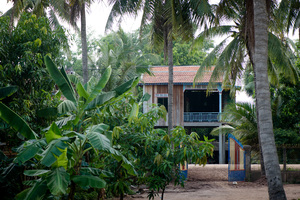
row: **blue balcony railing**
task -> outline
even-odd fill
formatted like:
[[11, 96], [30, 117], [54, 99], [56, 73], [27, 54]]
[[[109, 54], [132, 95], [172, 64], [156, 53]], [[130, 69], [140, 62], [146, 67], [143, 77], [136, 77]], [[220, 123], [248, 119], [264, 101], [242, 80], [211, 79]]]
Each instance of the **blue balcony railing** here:
[[184, 112], [184, 122], [217, 122], [219, 121], [218, 118], [219, 113], [217, 112]]

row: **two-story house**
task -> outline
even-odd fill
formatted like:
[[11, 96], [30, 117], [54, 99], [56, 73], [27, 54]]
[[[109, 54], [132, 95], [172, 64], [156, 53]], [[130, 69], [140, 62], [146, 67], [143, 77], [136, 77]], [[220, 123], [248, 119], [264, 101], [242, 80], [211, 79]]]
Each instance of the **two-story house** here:
[[[174, 126], [182, 125], [186, 128], [193, 127], [217, 127], [223, 125], [219, 120], [219, 116], [227, 102], [231, 100], [228, 91], [222, 89], [221, 84], [222, 80], [220, 80], [216, 83], [216, 87], [211, 90], [207, 94], [207, 86], [212, 73], [213, 68], [208, 69], [202, 77], [200, 82], [193, 87], [193, 83], [196, 73], [200, 66], [174, 66], [173, 81], [174, 79], [173, 94], [173, 118]], [[151, 95], [151, 98], [143, 104], [144, 113], [148, 110], [150, 105], [154, 103], [163, 105], [168, 109], [168, 66], [157, 66], [151, 68], [152, 76], [145, 74], [142, 78], [140, 85], [143, 85], [143, 92]], [[219, 163], [225, 163], [225, 140], [224, 136], [220, 134], [219, 139], [219, 158]], [[158, 122], [157, 127], [167, 127], [167, 122], [162, 119]]]

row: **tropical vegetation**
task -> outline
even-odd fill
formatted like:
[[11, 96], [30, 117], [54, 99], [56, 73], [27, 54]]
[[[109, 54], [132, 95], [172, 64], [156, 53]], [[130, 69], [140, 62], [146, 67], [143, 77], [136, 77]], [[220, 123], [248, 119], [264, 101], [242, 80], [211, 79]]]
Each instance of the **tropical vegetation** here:
[[[78, 199], [89, 191], [91, 199], [117, 196], [122, 200], [125, 194], [131, 193], [131, 185], [145, 184], [149, 189], [149, 200], [159, 193], [163, 199], [166, 186], [171, 183], [184, 185], [184, 179], [177, 166], [189, 161], [203, 166], [214, 151], [210, 140], [205, 136], [202, 141], [197, 133], [187, 134], [182, 127], [173, 127], [172, 116], [173, 65], [202, 65], [194, 81], [199, 79], [206, 67], [215, 65], [212, 80], [223, 76], [223, 89], [230, 88], [234, 96], [236, 82], [246, 70], [247, 88], [256, 99], [256, 105], [234, 104], [227, 106], [223, 119], [232, 126], [227, 128], [262, 153], [262, 161], [265, 165], [270, 199], [286, 199], [282, 184], [276, 147], [299, 141], [297, 134], [299, 129], [299, 51], [294, 43], [286, 37], [286, 33], [299, 29], [299, 1], [292, 0], [277, 2], [271, 0], [263, 1], [223, 0], [213, 6], [207, 1], [169, 1], [146, 0], [108, 1], [113, 6], [107, 24], [107, 29], [113, 25], [113, 21], [125, 14], [136, 14], [142, 10], [142, 21], [140, 31], [129, 35], [121, 30], [97, 39], [90, 38], [86, 30], [86, 9], [94, 1], [86, 0], [63, 1], [41, 0], [14, 0], [12, 9], [0, 16], [0, 122], [1, 142], [6, 142], [8, 155], [0, 152], [1, 191], [5, 191], [4, 199], [31, 199]], [[166, 108], [155, 105], [146, 113], [142, 112], [142, 104], [150, 98], [148, 94], [141, 94], [141, 88], [136, 86], [142, 73], [151, 73], [148, 65], [164, 65], [169, 65], [168, 131], [154, 128], [158, 119], [167, 117]], [[58, 18], [69, 22], [80, 33], [79, 50], [69, 59], [66, 31], [58, 24]], [[213, 46], [207, 38], [217, 35], [230, 35], [227, 39], [219, 44], [206, 56], [207, 51]], [[196, 41], [192, 41], [198, 28], [204, 28], [203, 32], [197, 37]], [[233, 21], [234, 25], [223, 25], [224, 19]], [[75, 24], [80, 19], [80, 29]]]

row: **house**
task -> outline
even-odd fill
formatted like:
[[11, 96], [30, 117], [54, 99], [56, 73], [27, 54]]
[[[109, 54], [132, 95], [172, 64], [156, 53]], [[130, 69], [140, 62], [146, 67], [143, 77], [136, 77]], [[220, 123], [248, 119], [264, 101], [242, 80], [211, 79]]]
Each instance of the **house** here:
[[[218, 127], [223, 124], [219, 121], [219, 115], [222, 111], [227, 103], [232, 100], [229, 94], [230, 92], [222, 89], [221, 84], [222, 80], [221, 79], [216, 83], [216, 87], [212, 89], [207, 94], [207, 88], [210, 77], [211, 78], [213, 67], [206, 70], [200, 82], [193, 87], [193, 81], [199, 66], [174, 66], [173, 80], [174, 84], [173, 89], [173, 118], [174, 126], [180, 125], [186, 128], [193, 127]], [[163, 105], [168, 109], [168, 66], [156, 66], [151, 68], [153, 75], [145, 74], [142, 78], [140, 85], [143, 85], [143, 92], [151, 95], [151, 97], [148, 101], [144, 103], [143, 107], [144, 113], [148, 110], [150, 105], [154, 103]], [[219, 163], [225, 163], [225, 138], [220, 133], [219, 140], [219, 149], [223, 149], [222, 155], [219, 155]], [[159, 127], [167, 127], [168, 122], [161, 119], [156, 126]]]

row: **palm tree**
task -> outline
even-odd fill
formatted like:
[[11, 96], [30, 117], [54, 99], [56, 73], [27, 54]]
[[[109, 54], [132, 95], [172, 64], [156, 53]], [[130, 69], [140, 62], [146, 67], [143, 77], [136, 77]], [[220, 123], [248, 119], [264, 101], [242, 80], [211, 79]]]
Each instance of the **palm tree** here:
[[257, 125], [256, 110], [255, 105], [252, 105], [248, 103], [232, 103], [227, 105], [226, 104], [224, 111], [221, 116], [221, 121], [229, 125], [225, 125], [214, 129], [211, 133], [211, 134], [215, 135], [219, 135], [219, 130], [222, 129], [224, 133], [229, 133], [233, 134], [237, 138], [244, 144], [250, 145], [253, 152], [253, 150], [259, 153], [260, 149], [258, 143], [258, 136]]
[[[211, 87], [213, 82], [220, 77], [224, 77], [223, 84], [223, 88], [230, 87], [232, 94], [235, 94], [235, 83], [237, 79], [242, 77], [245, 67], [243, 64], [249, 59], [251, 65], [247, 65], [247, 67], [252, 67], [253, 61], [253, 38], [250, 28], [251, 28], [249, 20], [250, 17], [246, 15], [248, 9], [252, 8], [251, 1], [247, 1], [246, 5], [241, 1], [221, 1], [216, 10], [216, 16], [220, 17], [224, 17], [233, 21], [235, 25], [219, 25], [219, 19], [216, 18], [215, 26], [208, 29], [203, 32], [197, 37], [196, 42], [202, 42], [206, 37], [223, 36], [227, 36], [220, 44], [216, 46], [210, 54], [206, 58], [199, 69], [195, 78], [196, 83], [201, 77], [206, 67], [214, 65], [215, 67], [209, 85]], [[292, 47], [295, 45], [291, 41], [281, 37], [278, 31], [274, 33], [270, 32], [268, 34], [269, 47], [268, 52], [268, 72], [270, 83], [277, 86], [279, 83], [279, 74], [281, 74], [295, 83], [298, 78], [298, 71], [293, 63], [293, 58], [295, 58]], [[271, 30], [280, 30], [279, 23], [273, 23]], [[277, 10], [273, 9], [274, 16], [276, 15]], [[272, 4], [274, 8], [277, 5]], [[228, 9], [229, 6], [232, 9]]]
[[272, 114], [271, 110], [270, 95], [268, 76], [268, 71], [267, 67], [268, 63], [268, 21], [267, 2], [259, 0], [254, 0], [254, 36], [255, 40], [254, 45], [254, 67], [256, 86], [256, 102], [258, 118], [258, 128], [261, 145], [268, 184], [269, 199], [286, 199], [286, 196], [283, 187], [281, 178], [281, 174], [275, 142], [273, 131]]
[[[223, 88], [230, 88], [233, 96], [235, 95], [235, 84], [237, 79], [241, 78], [245, 69], [244, 63], [249, 59], [249, 64], [245, 65], [252, 71], [254, 50], [253, 15], [253, 1], [238, 1], [222, 0], [216, 7], [216, 11], [215, 26], [208, 29], [201, 33], [196, 40], [196, 42], [203, 42], [206, 36], [213, 37], [217, 35], [225, 36], [230, 35], [218, 45], [214, 49], [206, 58], [199, 69], [194, 80], [196, 82], [200, 79], [206, 67], [215, 65], [215, 67], [209, 84], [209, 88], [213, 87], [213, 82], [220, 77], [223, 77]], [[279, 30], [282, 30], [280, 23], [274, 21], [279, 21], [276, 14], [277, 12], [277, 6], [274, 2], [270, 2], [273, 22], [269, 29], [278, 31], [273, 33], [270, 31], [268, 34], [268, 75], [270, 83], [276, 86], [279, 86], [279, 76], [281, 75], [288, 78], [291, 82], [295, 83], [298, 78], [298, 71], [296, 67], [293, 63], [293, 58], [295, 58], [292, 47], [293, 45], [290, 40], [281, 37]], [[228, 19], [233, 21], [235, 25], [220, 25], [219, 22], [222, 18]], [[263, 161], [262, 164], [262, 175], [265, 175]]]
[[[52, 29], [55, 30], [60, 29], [63, 27], [62, 26], [59, 22], [58, 18], [63, 19], [61, 20], [66, 20], [69, 16], [67, 7], [69, 6], [64, 2], [66, 1], [50, 0], [10, 0], [13, 1], [13, 6], [7, 12], [0, 16], [9, 16], [10, 18], [10, 28], [12, 31], [14, 21], [18, 19], [23, 12], [29, 12], [36, 15], [38, 17], [43, 17], [48, 18], [49, 21]], [[64, 34], [62, 35], [58, 35], [61, 42], [65, 41], [66, 35]], [[64, 43], [63, 47], [66, 52], [69, 52], [69, 45]]]
[[157, 56], [150, 54], [144, 54], [142, 51], [142, 46], [139, 45], [137, 34], [129, 34], [125, 33], [121, 28], [119, 31], [110, 34], [100, 40], [95, 42], [99, 50], [97, 54], [98, 59], [96, 63], [98, 68], [95, 72], [102, 74], [108, 66], [112, 66], [112, 75], [109, 80], [104, 90], [108, 90], [112, 89], [133, 78], [137, 76], [141, 76], [142, 73], [150, 73], [148, 65], [149, 60], [157, 59], [158, 60]]
[[152, 43], [158, 50], [162, 45], [164, 51], [165, 59], [168, 58], [169, 73], [168, 90], [168, 125], [169, 133], [173, 126], [173, 114], [172, 110], [173, 104], [173, 41], [178, 36], [183, 37], [184, 40], [188, 40], [193, 38], [194, 30], [193, 24], [200, 26], [205, 25], [205, 17], [213, 17], [211, 8], [207, 0], [202, 1], [194, 0], [189, 1], [185, 0], [181, 1], [177, 0], [167, 0], [163, 1], [159, 0], [127, 0], [123, 1], [109, 0], [113, 7], [107, 22], [107, 28], [111, 27], [111, 22], [117, 17], [127, 14], [137, 14], [140, 9], [142, 12], [142, 17], [140, 33], [142, 33], [147, 24], [150, 22], [152, 27]]
[[279, 22], [280, 22], [287, 33], [291, 30], [293, 31], [293, 35], [298, 28], [299, 34], [298, 38], [300, 41], [300, 1], [298, 0], [286, 0], [280, 2], [278, 11], [276, 14], [280, 20]]
[[69, 4], [70, 8], [70, 21], [71, 25], [77, 29], [76, 21], [80, 18], [80, 25], [81, 23], [80, 32], [81, 37], [82, 55], [82, 67], [84, 84], [88, 82], [88, 65], [87, 44], [86, 25], [86, 5], [87, 7], [91, 4], [91, 0], [73, 0], [72, 2], [71, 0]]
[[49, 19], [51, 26], [55, 29], [60, 28], [61, 26], [58, 20], [58, 18], [65, 20], [68, 18], [68, 12], [67, 5], [65, 1], [51, 0], [10, 0], [13, 1], [13, 7], [11, 8], [5, 13], [1, 16], [10, 16], [11, 20], [11, 28], [13, 25], [14, 20], [19, 18], [21, 13], [24, 12], [30, 12], [34, 14], [38, 17], [46, 17]]
[[[229, 83], [234, 83], [236, 77], [243, 68], [239, 62], [243, 57], [242, 48], [238, 45], [241, 38], [244, 45], [254, 69], [256, 93], [258, 130], [263, 153], [263, 157], [268, 156], [264, 163], [266, 166], [266, 174], [269, 185], [269, 193], [270, 199], [275, 199], [276, 197], [275, 193], [278, 192], [279, 199], [285, 199], [285, 195], [280, 177], [280, 172], [274, 139], [270, 101], [270, 95], [268, 77], [268, 64], [272, 66], [272, 61], [268, 56], [268, 51], [271, 58], [270, 50], [274, 49], [279, 46], [272, 46], [268, 49], [268, 44], [276, 44], [276, 42], [272, 43], [275, 37], [268, 36], [268, 19], [266, 1], [235, 1], [225, 0], [220, 2], [220, 8], [223, 8], [223, 14], [221, 10], [216, 9], [221, 15], [226, 13], [225, 18], [234, 18], [238, 12], [240, 8], [244, 8], [242, 13], [246, 13], [242, 18], [242, 24], [236, 23], [237, 27], [241, 28], [241, 34], [233, 34], [234, 38], [230, 44], [225, 49], [224, 54], [223, 51], [215, 66], [217, 66], [223, 62], [225, 71], [225, 85], [223, 82], [223, 86], [234, 86]], [[276, 55], [275, 59], [281, 59], [286, 63], [291, 62], [283, 56], [287, 55], [282, 50], [282, 53], [273, 53]], [[275, 5], [273, 2], [268, 0], [268, 11], [271, 12], [271, 8]], [[255, 59], [257, 55], [264, 56], [264, 62]], [[286, 68], [294, 72], [294, 78], [297, 79], [298, 75], [296, 71], [291, 68]], [[216, 70], [216, 73], [213, 74], [213, 78], [221, 75], [220, 70]], [[254, 19], [261, 23], [263, 28], [254, 23]], [[264, 16], [259, 15], [261, 13], [254, 14], [257, 10], [257, 9], [263, 12]], [[222, 48], [224, 42], [217, 46], [217, 51]], [[225, 30], [219, 28], [215, 33], [221, 33]], [[209, 56], [209, 60], [213, 60], [217, 57]], [[280, 61], [279, 67], [285, 67]], [[232, 30], [228, 26], [226, 30]], [[269, 184], [272, 182], [277, 184], [275, 185]], [[258, 4], [258, 2], [264, 4], [262, 5]], [[261, 6], [266, 6], [263, 8], [259, 7]], [[261, 19], [257, 19], [258, 15]], [[260, 53], [256, 51], [260, 49]], [[254, 5], [257, 6], [254, 10]], [[236, 51], [229, 50], [230, 48]], [[273, 69], [271, 66], [269, 69]], [[290, 76], [293, 73], [289, 73]], [[232, 80], [231, 82], [227, 80]]]

